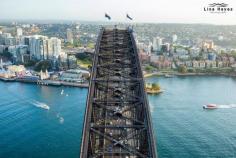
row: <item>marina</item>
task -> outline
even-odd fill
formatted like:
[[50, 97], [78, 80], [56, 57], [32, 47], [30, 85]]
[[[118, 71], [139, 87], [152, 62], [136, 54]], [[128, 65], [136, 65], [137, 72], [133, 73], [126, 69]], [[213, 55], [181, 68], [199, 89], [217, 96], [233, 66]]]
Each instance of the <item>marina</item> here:
[[65, 86], [76, 87], [87, 88], [88, 86], [88, 82], [82, 83], [75, 82], [61, 81], [45, 80], [35, 80], [23, 78], [1, 78], [0, 76], [0, 81], [11, 82], [16, 82], [29, 83], [41, 85], [50, 86]]

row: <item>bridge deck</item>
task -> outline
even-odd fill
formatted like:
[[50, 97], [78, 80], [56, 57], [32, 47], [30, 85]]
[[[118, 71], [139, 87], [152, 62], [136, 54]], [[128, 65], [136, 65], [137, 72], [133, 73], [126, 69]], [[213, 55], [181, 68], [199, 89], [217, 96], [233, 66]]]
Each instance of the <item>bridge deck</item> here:
[[153, 158], [157, 157], [155, 141], [153, 134], [149, 108], [144, 90], [144, 83], [141, 69], [139, 61], [135, 42], [131, 30], [106, 29], [102, 29], [97, 41], [89, 91], [86, 109], [80, 157], [83, 158], [91, 157], [104, 158], [111, 157], [116, 158], [120, 157], [125, 158], [136, 158], [140, 157], [145, 158], [149, 157]]

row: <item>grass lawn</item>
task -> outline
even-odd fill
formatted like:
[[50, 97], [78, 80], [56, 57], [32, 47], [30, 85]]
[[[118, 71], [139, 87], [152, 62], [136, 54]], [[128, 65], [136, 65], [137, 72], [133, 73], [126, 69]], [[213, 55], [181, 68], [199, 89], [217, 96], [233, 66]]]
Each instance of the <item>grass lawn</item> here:
[[77, 65], [78, 65], [83, 68], [89, 68], [87, 67], [92, 66], [92, 62], [88, 60], [82, 60], [78, 59], [77, 61]]

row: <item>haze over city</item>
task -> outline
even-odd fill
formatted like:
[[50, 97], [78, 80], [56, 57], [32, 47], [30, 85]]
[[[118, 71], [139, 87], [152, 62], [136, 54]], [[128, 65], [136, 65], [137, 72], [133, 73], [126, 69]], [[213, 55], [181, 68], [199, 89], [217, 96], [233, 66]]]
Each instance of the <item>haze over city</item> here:
[[[134, 22], [168, 23], [202, 23], [226, 25], [232, 25], [236, 24], [235, 20], [231, 20], [236, 18], [236, 14], [235, 10], [236, 6], [236, 1], [232, 0], [228, 0], [222, 1], [228, 5], [228, 7], [232, 7], [234, 10], [230, 12], [218, 14], [206, 12], [204, 12], [204, 7], [208, 6], [211, 3], [219, 3], [218, 1], [206, 0], [180, 0], [176, 1], [166, 0], [103, 0], [96, 1], [92, 0], [45, 0], [20, 0], [1, 0], [0, 5], [1, 3], [0, 18], [2, 20], [75, 20], [98, 21], [105, 21], [104, 14], [106, 12], [112, 17], [111, 21], [126, 22], [127, 20], [125, 17], [126, 13], [128, 13], [134, 18]], [[10, 7], [15, 9], [11, 9], [9, 12]]]

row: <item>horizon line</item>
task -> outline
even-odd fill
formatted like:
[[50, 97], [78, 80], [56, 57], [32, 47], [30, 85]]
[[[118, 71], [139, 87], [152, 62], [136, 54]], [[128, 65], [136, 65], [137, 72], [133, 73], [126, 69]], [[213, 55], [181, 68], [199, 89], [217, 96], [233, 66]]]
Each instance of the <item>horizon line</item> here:
[[199, 25], [208, 25], [225, 26], [236, 26], [236, 22], [235, 24], [226, 24], [210, 23], [206, 23], [192, 22], [188, 23], [182, 22], [146, 22], [134, 21], [130, 22], [126, 21], [116, 21], [98, 20], [88, 20], [70, 19], [1, 19], [0, 17], [0, 22], [22, 22], [26, 21], [31, 22], [41, 22], [45, 21], [50, 22], [57, 22], [61, 21], [68, 22], [86, 22], [109, 23], [123, 23], [123, 24], [127, 23], [142, 24], [182, 24]]

